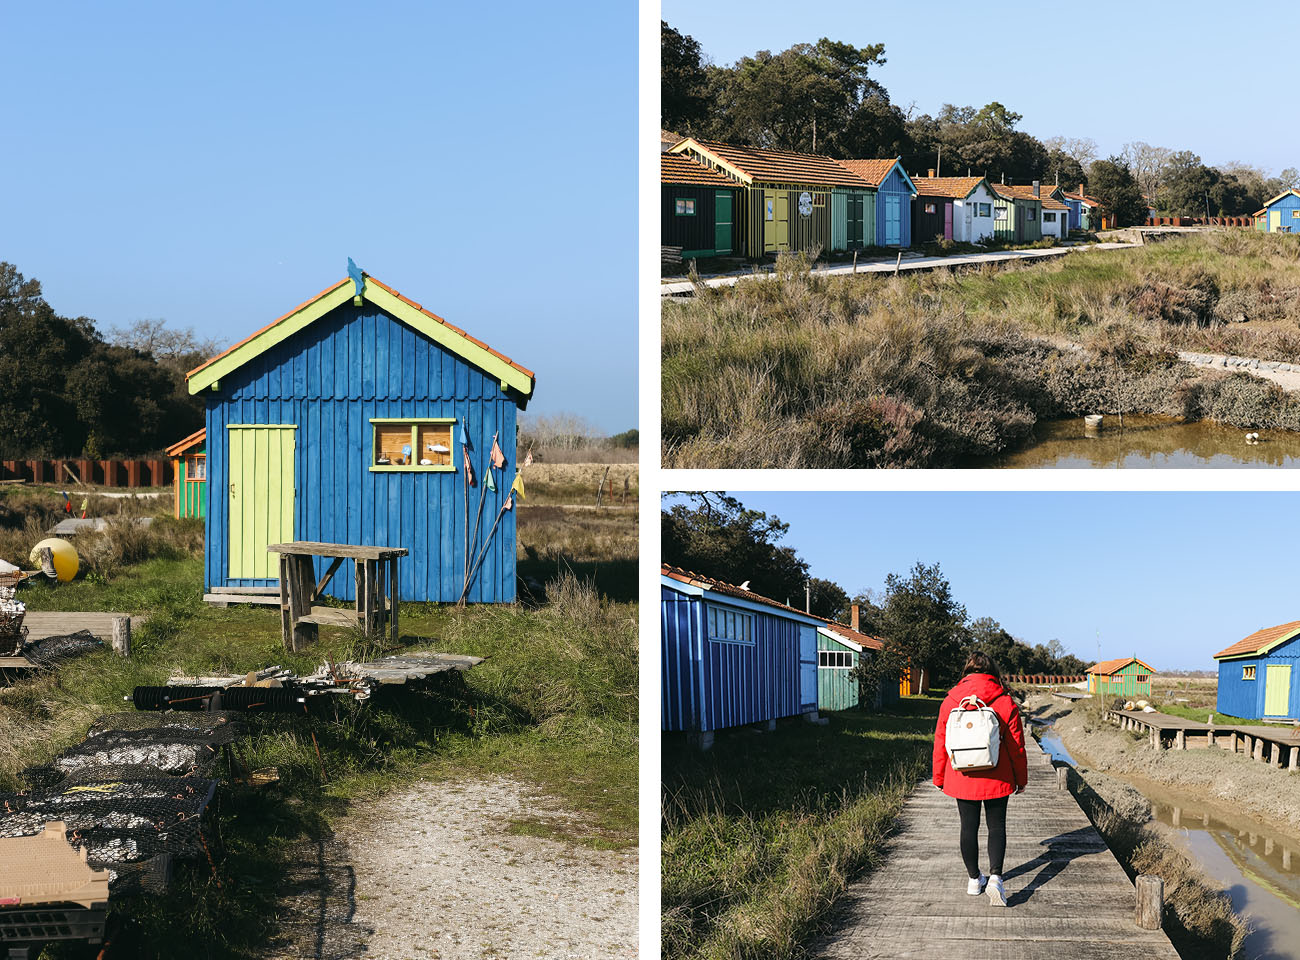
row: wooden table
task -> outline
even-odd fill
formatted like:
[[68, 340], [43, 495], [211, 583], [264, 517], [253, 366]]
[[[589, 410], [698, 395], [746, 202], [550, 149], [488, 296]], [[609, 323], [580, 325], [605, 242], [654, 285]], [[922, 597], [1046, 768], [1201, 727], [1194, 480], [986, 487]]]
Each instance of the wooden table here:
[[[280, 554], [280, 600], [283, 642], [286, 649], [297, 652], [316, 639], [320, 624], [359, 628], [368, 635], [382, 632], [386, 622], [393, 642], [398, 641], [398, 559], [408, 554], [408, 549], [305, 541], [269, 545], [268, 551]], [[314, 606], [345, 558], [355, 561], [355, 612], [323, 606]], [[313, 557], [332, 558], [320, 581], [314, 579]]]

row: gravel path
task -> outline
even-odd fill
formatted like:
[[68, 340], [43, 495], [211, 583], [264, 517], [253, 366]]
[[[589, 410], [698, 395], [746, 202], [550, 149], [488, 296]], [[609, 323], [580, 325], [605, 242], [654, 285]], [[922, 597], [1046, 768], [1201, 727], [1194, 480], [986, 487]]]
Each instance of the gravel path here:
[[1278, 361], [1272, 361], [1230, 355], [1201, 353], [1189, 351], [1181, 351], [1177, 354], [1180, 360], [1199, 366], [1211, 367], [1228, 372], [1243, 372], [1275, 382], [1288, 392], [1300, 392], [1300, 364]]
[[420, 782], [373, 801], [359, 805], [327, 844], [315, 844], [282, 899], [282, 941], [272, 946], [276, 957], [453, 960], [610, 960], [637, 957], [637, 855], [635, 851], [596, 851], [557, 840], [510, 834], [510, 823], [521, 821], [562, 829], [576, 819], [548, 798], [535, 796], [525, 784], [499, 778], [485, 781]]

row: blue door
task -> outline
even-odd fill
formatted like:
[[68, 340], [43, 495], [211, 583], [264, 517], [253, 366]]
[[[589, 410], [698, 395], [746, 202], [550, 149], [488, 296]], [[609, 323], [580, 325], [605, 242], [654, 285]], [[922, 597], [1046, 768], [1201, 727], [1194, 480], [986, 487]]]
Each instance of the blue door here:
[[901, 198], [896, 195], [885, 195], [885, 227], [884, 244], [889, 245], [899, 245], [901, 241]]

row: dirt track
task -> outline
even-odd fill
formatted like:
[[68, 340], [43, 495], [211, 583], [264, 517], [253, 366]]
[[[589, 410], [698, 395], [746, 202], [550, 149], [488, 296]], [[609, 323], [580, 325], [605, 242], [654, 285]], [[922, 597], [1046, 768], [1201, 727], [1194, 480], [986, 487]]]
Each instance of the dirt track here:
[[284, 940], [274, 946], [276, 957], [462, 960], [609, 960], [637, 957], [637, 852], [596, 851], [557, 840], [510, 834], [509, 825], [520, 820], [562, 830], [574, 817], [515, 781], [495, 779], [454, 783], [420, 782], [358, 806], [330, 841], [312, 847], [282, 902]]

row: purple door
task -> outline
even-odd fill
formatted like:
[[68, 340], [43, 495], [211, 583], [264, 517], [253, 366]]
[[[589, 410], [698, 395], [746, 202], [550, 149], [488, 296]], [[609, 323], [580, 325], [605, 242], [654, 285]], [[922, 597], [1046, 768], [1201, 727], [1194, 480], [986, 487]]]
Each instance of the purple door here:
[[953, 240], [953, 203], [950, 201], [945, 203], [944, 216], [944, 238], [948, 240]]

